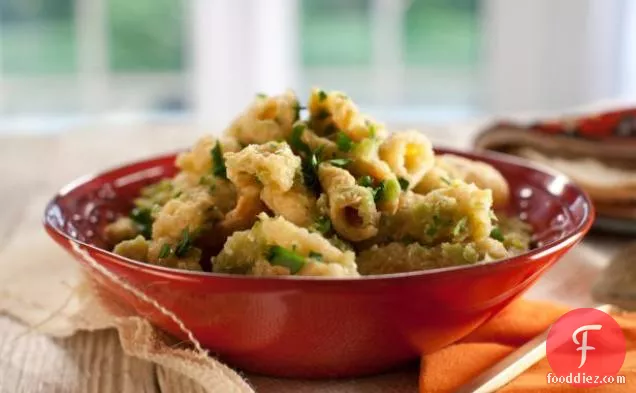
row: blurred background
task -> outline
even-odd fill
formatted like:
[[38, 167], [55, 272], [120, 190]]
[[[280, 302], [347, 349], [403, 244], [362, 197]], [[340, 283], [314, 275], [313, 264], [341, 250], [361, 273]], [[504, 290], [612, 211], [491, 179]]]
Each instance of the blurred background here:
[[219, 131], [256, 92], [274, 93], [291, 87], [304, 97], [312, 86], [344, 90], [365, 110], [387, 122], [410, 122], [443, 123], [481, 116], [533, 111], [556, 113], [603, 99], [629, 100], [636, 98], [636, 0], [133, 0], [0, 0], [0, 133], [29, 133], [56, 132], [87, 124], [130, 124], [152, 122], [194, 122], [212, 131]]

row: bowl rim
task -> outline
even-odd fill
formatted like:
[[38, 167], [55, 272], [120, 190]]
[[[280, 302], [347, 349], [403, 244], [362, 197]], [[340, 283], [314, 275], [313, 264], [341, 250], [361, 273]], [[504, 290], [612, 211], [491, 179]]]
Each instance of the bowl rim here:
[[433, 149], [443, 154], [456, 154], [478, 160], [484, 157], [548, 175], [554, 179], [560, 178], [563, 186], [573, 188], [584, 200], [584, 214], [580, 223], [560, 237], [532, 250], [514, 256], [493, 261], [408, 272], [368, 275], [363, 275], [356, 277], [298, 276], [255, 276], [187, 270], [160, 266], [127, 258], [83, 241], [78, 240], [51, 224], [48, 219], [49, 213], [59, 199], [78, 188], [112, 172], [133, 166], [155, 161], [161, 161], [175, 156], [184, 149], [151, 156], [144, 159], [131, 160], [115, 166], [111, 166], [98, 172], [78, 177], [59, 189], [46, 205], [44, 212], [43, 225], [47, 233], [62, 246], [62, 240], [75, 244], [91, 252], [108, 258], [113, 262], [126, 268], [133, 268], [139, 270], [148, 270], [158, 274], [178, 275], [183, 279], [202, 279], [209, 278], [243, 280], [274, 281], [335, 282], [353, 282], [398, 279], [436, 275], [459, 271], [474, 272], [487, 268], [503, 268], [509, 265], [531, 263], [577, 243], [590, 229], [595, 219], [595, 209], [590, 197], [583, 189], [562, 173], [543, 164], [534, 162], [518, 157], [498, 152], [478, 150], [465, 150], [441, 146]]

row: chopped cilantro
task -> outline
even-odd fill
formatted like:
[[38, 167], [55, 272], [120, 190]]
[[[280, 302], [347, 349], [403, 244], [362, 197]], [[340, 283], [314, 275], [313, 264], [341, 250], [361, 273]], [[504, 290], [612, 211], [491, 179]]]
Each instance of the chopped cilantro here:
[[222, 148], [218, 140], [214, 147], [211, 151], [212, 161], [213, 166], [212, 167], [214, 175], [222, 178], [227, 180], [227, 174]]
[[398, 178], [398, 181], [402, 190], [407, 190], [409, 186], [409, 181], [403, 178]]
[[305, 259], [300, 255], [293, 251], [292, 251], [280, 246], [276, 245], [275, 246], [271, 246], [267, 254], [267, 258], [272, 265], [282, 266], [288, 268], [291, 274], [296, 274], [303, 267], [305, 263]]
[[171, 252], [171, 248], [169, 244], [168, 243], [164, 243], [162, 247], [159, 254], [159, 258], [163, 259], [169, 256]]
[[318, 94], [319, 101], [321, 102], [327, 99], [327, 95], [323, 90], [319, 90], [317, 94]]
[[365, 175], [358, 179], [358, 183], [360, 186], [367, 187], [372, 187], [373, 185], [373, 180], [370, 175]]
[[352, 160], [350, 159], [343, 158], [339, 159], [334, 159], [327, 161], [332, 165], [341, 168], [345, 167], [346, 166], [351, 163]]
[[495, 227], [491, 230], [490, 235], [490, 237], [494, 239], [502, 242], [504, 241], [504, 237], [499, 227]]
[[185, 256], [192, 246], [192, 241], [189, 230], [186, 226], [183, 230], [181, 234], [181, 238], [175, 247], [174, 252], [174, 256], [181, 257]]
[[130, 214], [130, 218], [135, 222], [142, 235], [147, 239], [151, 238], [153, 220], [150, 208], [141, 208], [137, 207], [132, 210]]
[[314, 260], [322, 261], [323, 259], [323, 255], [319, 253], [312, 251], [310, 251], [309, 256], [309, 258], [316, 259]]
[[336, 143], [339, 150], [345, 152], [350, 152], [353, 147], [353, 142], [349, 136], [342, 132], [338, 132], [336, 139]]
[[452, 231], [453, 236], [457, 236], [466, 230], [467, 221], [467, 217], [465, 216], [464, 216], [457, 222]]

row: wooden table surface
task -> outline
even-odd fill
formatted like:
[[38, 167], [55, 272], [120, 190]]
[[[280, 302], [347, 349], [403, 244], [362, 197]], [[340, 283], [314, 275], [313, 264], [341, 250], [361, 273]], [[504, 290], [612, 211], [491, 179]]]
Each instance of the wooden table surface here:
[[[0, 137], [0, 257], [4, 247], [11, 239], [26, 213], [26, 207], [35, 200], [45, 200], [63, 185], [76, 177], [127, 161], [188, 146], [197, 138], [198, 132], [188, 128], [163, 125], [145, 127], [141, 129], [102, 129], [80, 130], [55, 135], [8, 137]], [[35, 392], [106, 392], [163, 392], [168, 381], [179, 380], [180, 376], [156, 367], [151, 363], [125, 356], [119, 344], [117, 334], [111, 330], [93, 333], [83, 332], [68, 338], [58, 339], [31, 332], [11, 317], [0, 315], [0, 393]], [[588, 303], [587, 286], [580, 284], [583, 277], [593, 278], [602, 267], [604, 262], [621, 244], [621, 240], [607, 237], [587, 239], [584, 255], [588, 258], [590, 249], [597, 255], [583, 267], [574, 268], [567, 263], [558, 264], [530, 293], [531, 297], [555, 298], [576, 305]], [[433, 141], [438, 140], [447, 145], [466, 146], [468, 142], [465, 134], [459, 128], [455, 133], [431, 131]], [[412, 369], [395, 375], [395, 385], [411, 386], [415, 391], [417, 374]], [[365, 392], [363, 383], [344, 383], [340, 391], [332, 383], [329, 391]], [[258, 391], [271, 391], [272, 382], [269, 378], [251, 379]], [[201, 391], [184, 379], [179, 390], [185, 392]], [[288, 392], [298, 392], [298, 387], [291, 383]], [[574, 261], [581, 263], [575, 252]]]

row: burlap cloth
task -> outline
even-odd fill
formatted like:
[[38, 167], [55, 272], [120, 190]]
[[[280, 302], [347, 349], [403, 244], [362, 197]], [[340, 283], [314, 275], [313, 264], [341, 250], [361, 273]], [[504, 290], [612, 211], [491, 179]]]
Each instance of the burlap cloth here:
[[[174, 127], [163, 127], [117, 133], [107, 130], [73, 132], [57, 137], [0, 140], [0, 176], [14, 199], [4, 200], [5, 210], [2, 219], [13, 219], [10, 229], [0, 234], [9, 238], [0, 249], [0, 311], [15, 317], [35, 332], [58, 337], [71, 336], [81, 330], [116, 329], [125, 354], [158, 364], [163, 391], [184, 391], [183, 379], [173, 375], [184, 375], [191, 380], [188, 390], [211, 392], [311, 392], [318, 391], [341, 392], [417, 392], [417, 369], [412, 369], [363, 379], [328, 381], [285, 380], [240, 374], [194, 346], [179, 345], [144, 320], [132, 315], [112, 315], [105, 311], [85, 277], [79, 264], [48, 238], [40, 224], [45, 204], [57, 189], [75, 177], [132, 159], [164, 151], [174, 150], [175, 146], [186, 146], [197, 138], [198, 132]], [[602, 266], [595, 261], [606, 258], [593, 248], [579, 249], [574, 259], [583, 264], [577, 268], [575, 274], [558, 271], [558, 280], [547, 284], [547, 291], [575, 299], [574, 303], [587, 300], [585, 284], [578, 290], [571, 282], [581, 282], [583, 276], [594, 277]], [[444, 130], [438, 134], [432, 128], [429, 133], [435, 143], [437, 139], [456, 146], [466, 146], [469, 135], [460, 127], [454, 133]], [[538, 290], [539, 298], [546, 297], [546, 291]], [[14, 214], [12, 207], [20, 212]]]

